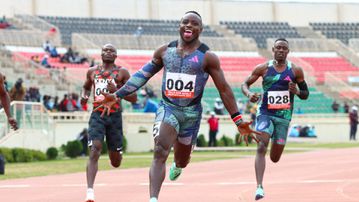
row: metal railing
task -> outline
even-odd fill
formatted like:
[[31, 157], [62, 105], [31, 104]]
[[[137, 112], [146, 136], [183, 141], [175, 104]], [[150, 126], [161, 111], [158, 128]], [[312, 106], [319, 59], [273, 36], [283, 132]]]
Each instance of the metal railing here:
[[[34, 130], [34, 129], [42, 131], [45, 134], [52, 135], [54, 132], [52, 124], [53, 122], [49, 115], [48, 111], [44, 107], [42, 103], [29, 102], [21, 101], [13, 101], [10, 105], [11, 114], [17, 121], [20, 130], [25, 130], [29, 129]], [[4, 109], [0, 109], [0, 144], [4, 138], [10, 133], [10, 127], [8, 123], [6, 113], [5, 115]]]

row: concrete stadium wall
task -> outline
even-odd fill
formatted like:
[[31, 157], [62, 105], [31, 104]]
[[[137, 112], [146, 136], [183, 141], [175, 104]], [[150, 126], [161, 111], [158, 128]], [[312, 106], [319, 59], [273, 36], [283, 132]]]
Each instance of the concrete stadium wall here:
[[[42, 131], [26, 130], [9, 135], [5, 140], [0, 140], [0, 147], [21, 147], [44, 150], [45, 152], [47, 148], [52, 146], [59, 147], [69, 141], [75, 140], [82, 129], [88, 126], [89, 113], [74, 113], [70, 116], [74, 119], [60, 119], [65, 113], [60, 113], [51, 115], [53, 119], [52, 132], [43, 133]], [[305, 125], [310, 124], [315, 126], [318, 138], [313, 138], [309, 140], [312, 142], [349, 142], [349, 119], [345, 114], [341, 115], [329, 114], [324, 116], [312, 115], [294, 116], [291, 124], [296, 124]], [[128, 152], [144, 152], [152, 150], [154, 145], [152, 132], [155, 114], [143, 113], [123, 113], [123, 126], [124, 134], [128, 142]], [[218, 139], [225, 135], [233, 139], [237, 133], [237, 130], [229, 116], [220, 116], [219, 131], [217, 138]], [[203, 134], [208, 142], [208, 133], [209, 129], [207, 121], [208, 116], [203, 117], [199, 132], [199, 134]], [[304, 138], [289, 138], [288, 141], [308, 141]], [[250, 118], [245, 115], [247, 121]]]
[[117, 18], [156, 19], [168, 19], [179, 20], [187, 10], [196, 10], [202, 15], [203, 19], [206, 24], [217, 24], [221, 21], [283, 21], [288, 22], [294, 26], [307, 26], [309, 22], [355, 22], [359, 21], [359, 3], [322, 3], [294, 2], [272, 1], [274, 2], [262, 1], [244, 1], [222, 0], [120, 0], [122, 1], [114, 0], [60, 0], [14, 0], [10, 1], [6, 0], [0, 0], [1, 5], [0, 10], [1, 15], [11, 16], [17, 13], [22, 13], [38, 15], [63, 16], [92, 17]]

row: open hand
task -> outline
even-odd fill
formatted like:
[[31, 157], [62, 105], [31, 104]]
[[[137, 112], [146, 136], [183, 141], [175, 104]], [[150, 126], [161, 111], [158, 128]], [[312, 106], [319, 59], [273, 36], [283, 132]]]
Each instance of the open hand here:
[[248, 146], [248, 137], [250, 136], [258, 143], [260, 142], [256, 136], [256, 135], [260, 135], [262, 134], [256, 131], [251, 129], [250, 126], [253, 123], [251, 122], [243, 122], [237, 127], [240, 134], [240, 137], [243, 137], [244, 140], [247, 146]]
[[18, 128], [17, 123], [15, 119], [11, 117], [8, 118], [8, 123], [9, 123], [12, 129], [17, 130]]
[[105, 97], [101, 100], [98, 100], [93, 102], [98, 104], [100, 105], [93, 110], [95, 111], [99, 110], [99, 108], [103, 107], [104, 109], [101, 115], [102, 118], [106, 112], [107, 110], [107, 115], [110, 115], [110, 112], [113, 105], [118, 101], [116, 96], [114, 94], [104, 93], [106, 92], [101, 92], [101, 94]]

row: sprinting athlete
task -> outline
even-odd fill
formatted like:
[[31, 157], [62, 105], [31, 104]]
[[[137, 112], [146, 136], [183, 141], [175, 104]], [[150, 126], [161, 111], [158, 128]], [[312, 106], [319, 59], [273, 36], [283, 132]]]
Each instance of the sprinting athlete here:
[[[87, 177], [87, 187], [86, 202], [94, 202], [95, 198], [93, 188], [96, 175], [98, 168], [98, 160], [101, 154], [102, 146], [102, 142], [106, 136], [106, 141], [112, 166], [116, 168], [120, 166], [122, 158], [122, 146], [123, 138], [121, 105], [120, 100], [116, 100], [111, 108], [104, 108], [95, 103], [94, 104], [94, 108], [89, 121], [89, 134], [88, 145], [90, 148], [90, 153], [86, 171]], [[117, 52], [115, 47], [110, 44], [105, 44], [102, 49], [101, 55], [103, 63], [102, 65], [90, 68], [87, 73], [86, 80], [83, 86], [81, 102], [82, 105], [86, 104], [91, 93], [91, 88], [93, 90], [94, 101], [103, 99], [101, 92], [115, 92], [131, 77], [127, 69], [115, 65], [115, 61], [117, 57]], [[131, 102], [137, 102], [137, 94], [132, 94], [125, 97], [124, 99]], [[103, 116], [106, 112], [108, 116]]]
[[258, 106], [256, 122], [256, 131], [262, 133], [258, 137], [259, 141], [255, 161], [255, 168], [257, 184], [257, 189], [255, 195], [255, 200], [258, 200], [264, 197], [263, 182], [263, 177], [266, 163], [265, 156], [270, 138], [272, 141], [270, 157], [273, 162], [278, 162], [285, 147], [289, 125], [291, 120], [294, 102], [294, 95], [297, 95], [301, 99], [307, 99], [309, 95], [308, 87], [304, 79], [303, 69], [286, 60], [289, 50], [289, 45], [286, 39], [281, 38], [276, 40], [272, 49], [274, 55], [274, 59], [262, 64], [259, 64], [253, 71], [250, 76], [246, 79], [242, 85], [242, 92], [249, 98], [251, 102], [259, 102], [260, 94], [251, 92], [249, 88], [259, 77], [263, 78], [262, 86], [263, 90], [263, 96]]
[[190, 160], [190, 156], [196, 141], [202, 115], [202, 111], [201, 100], [207, 80], [211, 76], [217, 88], [225, 106], [237, 126], [239, 131], [243, 136], [248, 137], [253, 131], [249, 128], [250, 123], [243, 121], [241, 115], [238, 111], [235, 99], [232, 91], [225, 78], [218, 58], [214, 53], [209, 50], [208, 46], [200, 42], [199, 37], [203, 29], [201, 16], [196, 11], [189, 11], [181, 18], [179, 29], [180, 38], [155, 50], [152, 60], [130, 78], [130, 80], [119, 90], [114, 94], [103, 93], [105, 97], [104, 101], [97, 102], [109, 108], [117, 98], [121, 98], [137, 90], [147, 82], [151, 77], [164, 68], [162, 80], [162, 100], [157, 111], [153, 131], [154, 138], [155, 142], [154, 155], [149, 174], [150, 182], [150, 202], [157, 202], [161, 187], [165, 177], [166, 161], [173, 145], [174, 151], [174, 161], [170, 168], [169, 177], [172, 181], [177, 179]]

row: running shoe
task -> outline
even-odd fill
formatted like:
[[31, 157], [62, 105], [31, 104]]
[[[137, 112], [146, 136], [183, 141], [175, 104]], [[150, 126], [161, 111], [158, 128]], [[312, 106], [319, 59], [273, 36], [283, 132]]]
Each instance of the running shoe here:
[[94, 190], [90, 188], [90, 189], [87, 190], [86, 198], [86, 202], [95, 202], [94, 199], [95, 198], [94, 195]]
[[260, 184], [257, 188], [255, 195], [255, 200], [258, 200], [263, 198], [264, 196], [264, 191], [262, 186]]
[[157, 198], [153, 197], [152, 197], [149, 202], [158, 202]]
[[175, 162], [173, 162], [170, 168], [169, 174], [169, 178], [171, 181], [175, 181], [180, 175], [182, 171], [182, 168], [177, 168]]

